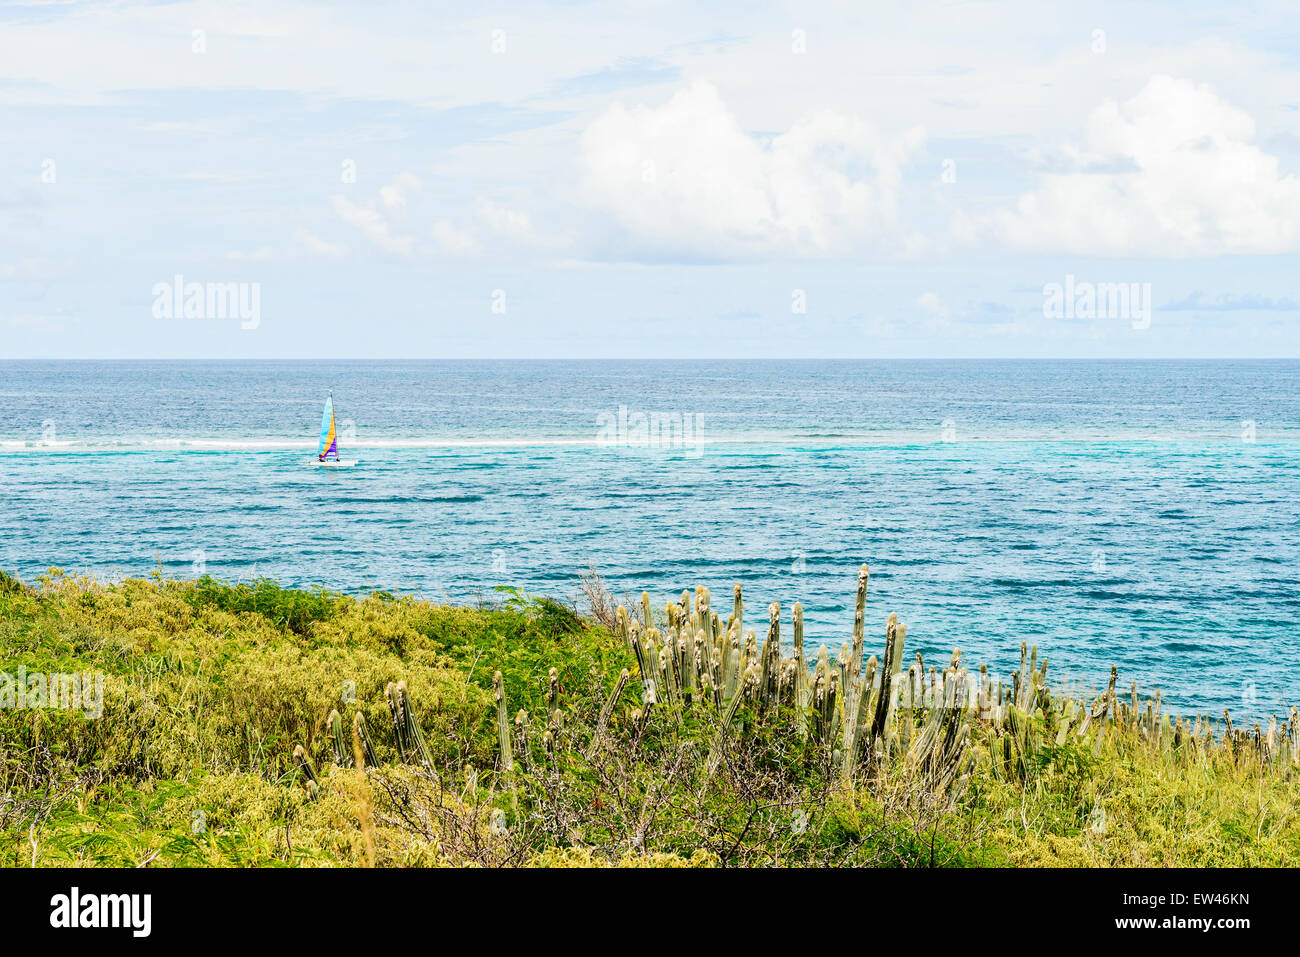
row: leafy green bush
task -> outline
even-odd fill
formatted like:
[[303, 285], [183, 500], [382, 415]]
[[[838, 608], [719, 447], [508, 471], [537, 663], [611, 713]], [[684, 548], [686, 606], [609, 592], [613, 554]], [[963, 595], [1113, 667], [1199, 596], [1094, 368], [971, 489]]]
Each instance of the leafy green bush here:
[[254, 613], [262, 615], [278, 627], [286, 628], [300, 635], [306, 634], [311, 623], [329, 620], [346, 608], [353, 600], [347, 596], [320, 588], [310, 591], [283, 588], [272, 579], [260, 578], [250, 583], [227, 583], [203, 575], [186, 594], [186, 600], [196, 609], [212, 607], [235, 613]]

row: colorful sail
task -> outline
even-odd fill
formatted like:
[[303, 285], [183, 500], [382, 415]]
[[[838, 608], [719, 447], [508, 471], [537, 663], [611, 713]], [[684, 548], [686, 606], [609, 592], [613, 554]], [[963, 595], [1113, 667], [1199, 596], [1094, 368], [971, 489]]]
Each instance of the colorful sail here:
[[337, 438], [331, 392], [326, 401], [322, 422], [320, 444], [318, 451], [318, 459], [323, 461], [332, 459], [336, 461], [339, 457], [337, 443]]

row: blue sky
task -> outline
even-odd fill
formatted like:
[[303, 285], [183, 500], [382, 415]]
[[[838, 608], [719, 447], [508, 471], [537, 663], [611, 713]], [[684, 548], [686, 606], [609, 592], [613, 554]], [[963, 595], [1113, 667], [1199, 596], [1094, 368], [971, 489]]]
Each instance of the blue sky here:
[[[0, 18], [0, 357], [1104, 356], [1300, 356], [1300, 17], [1294, 4], [835, 3], [809, 4], [592, 4], [267, 3], [6, 3]], [[1149, 323], [1121, 313], [1063, 319], [1044, 314], [1045, 285], [1079, 282], [1149, 289]], [[156, 290], [179, 276], [185, 284], [236, 284], [259, 291], [256, 323], [214, 314], [160, 318]]]

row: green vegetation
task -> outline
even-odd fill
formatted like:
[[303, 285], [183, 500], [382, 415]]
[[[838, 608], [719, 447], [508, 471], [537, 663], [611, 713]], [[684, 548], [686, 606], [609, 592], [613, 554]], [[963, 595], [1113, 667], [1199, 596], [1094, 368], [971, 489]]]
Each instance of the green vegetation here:
[[629, 613], [592, 578], [585, 583], [591, 614], [510, 589], [493, 608], [453, 608], [380, 593], [362, 599], [259, 582], [131, 580], [108, 586], [53, 570], [32, 587], [0, 572], [0, 697], [14, 694], [17, 676], [102, 675], [102, 708], [0, 707], [0, 865], [337, 866], [674, 866], [1285, 865], [1300, 861], [1300, 723], [1295, 712], [1264, 729], [1163, 716], [1159, 704], [1110, 687], [1090, 702], [1050, 692], [1046, 661], [1022, 647], [1022, 666], [1007, 684], [963, 668], [958, 654], [943, 669], [905, 658], [906, 626], [890, 616], [877, 658], [867, 656], [864, 567], [852, 635], [833, 660], [824, 647], [806, 661], [801, 608], [792, 608], [792, 656], [782, 656], [780, 607], [769, 606], [763, 642], [750, 631], [739, 586], [724, 617], [713, 610], [707, 588], [653, 610], [647, 596]]

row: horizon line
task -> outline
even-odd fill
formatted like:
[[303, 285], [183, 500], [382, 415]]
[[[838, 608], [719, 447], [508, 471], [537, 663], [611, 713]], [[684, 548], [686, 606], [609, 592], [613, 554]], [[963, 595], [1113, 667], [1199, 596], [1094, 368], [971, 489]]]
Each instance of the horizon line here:
[[907, 361], [966, 362], [1221, 362], [1300, 361], [1300, 356], [1113, 356], [888, 356], [825, 357], [813, 356], [717, 356], [684, 358], [680, 356], [474, 356], [368, 357], [316, 356], [251, 357], [229, 356], [203, 357], [188, 356], [174, 357], [134, 356], [130, 357], [48, 356], [0, 357], [0, 362], [339, 362], [507, 362], [533, 363], [562, 362], [668, 362], [685, 364], [707, 362], [814, 362], [831, 363]]

